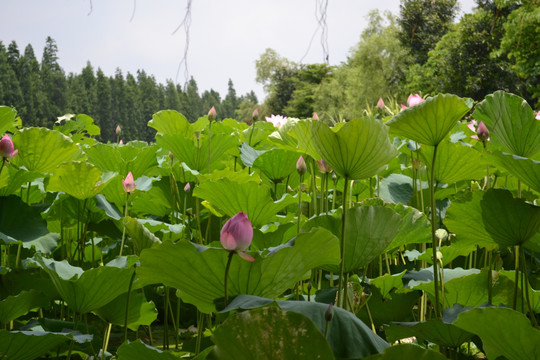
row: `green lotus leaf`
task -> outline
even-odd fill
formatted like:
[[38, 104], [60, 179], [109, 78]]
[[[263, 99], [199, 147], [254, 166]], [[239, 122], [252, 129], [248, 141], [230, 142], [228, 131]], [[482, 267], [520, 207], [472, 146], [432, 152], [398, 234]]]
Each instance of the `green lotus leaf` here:
[[80, 313], [86, 313], [90, 311], [96, 310], [107, 304], [123, 293], [127, 293], [132, 274], [134, 270], [132, 267], [128, 268], [121, 268], [110, 266], [102, 266], [84, 271], [80, 268], [69, 265], [66, 260], [60, 262], [45, 258], [36, 259], [43, 269], [50, 277], [63, 300], [64, 300], [71, 309]]
[[[179, 134], [165, 134], [156, 136], [156, 141], [158, 145], [164, 149], [172, 152], [176, 159], [185, 164], [191, 169], [200, 172], [209, 172], [223, 167], [221, 163], [228, 156], [226, 152], [239, 145], [239, 139], [229, 134], [219, 134], [213, 133], [211, 138], [210, 155], [208, 150], [208, 138], [201, 138], [198, 148], [194, 139], [184, 137]], [[207, 171], [210, 160], [210, 171]]]
[[429, 97], [424, 101], [401, 111], [386, 123], [390, 128], [391, 132], [408, 138], [422, 144], [434, 146], [439, 144], [448, 134], [460, 119], [472, 108], [473, 104], [472, 99], [459, 97], [451, 94], [439, 94], [433, 97]]
[[413, 309], [421, 296], [421, 291], [392, 291], [389, 296], [392, 298], [385, 300], [377, 287], [371, 287], [371, 295], [368, 301], [369, 315], [367, 311], [367, 307], [363, 307], [356, 313], [360, 320], [367, 324], [373, 323], [376, 329], [380, 329], [385, 324], [387, 324], [393, 321], [411, 321], [415, 319], [412, 317]]
[[15, 193], [20, 191], [22, 186], [25, 185], [42, 176], [40, 173], [36, 172], [26, 171], [25, 169], [21, 168], [18, 169], [13, 166], [5, 166], [0, 174], [0, 196], [7, 196]]
[[[496, 359], [502, 356], [508, 359], [517, 359], [527, 360], [540, 358], [540, 330], [533, 328], [529, 319], [522, 313], [506, 308], [476, 308], [461, 313], [453, 324], [456, 326], [479, 336], [482, 341], [484, 350], [488, 359]], [[501, 325], [504, 326], [501, 330]]]
[[17, 132], [13, 137], [15, 148], [19, 150], [18, 156], [12, 159], [13, 163], [18, 166], [23, 166], [30, 171], [45, 173], [53, 172], [61, 163], [77, 159], [81, 156], [81, 152], [78, 146], [68, 137], [57, 131], [51, 130], [44, 128], [26, 128]]
[[398, 274], [391, 274], [387, 273], [382, 276], [377, 277], [370, 280], [370, 283], [377, 287], [380, 291], [381, 294], [384, 299], [391, 299], [390, 292], [394, 289], [398, 290], [403, 288], [403, 282], [402, 278], [406, 271], [404, 271]]
[[[464, 180], [472, 180], [481, 178], [486, 175], [486, 167], [487, 163], [480, 152], [469, 146], [458, 143], [453, 143], [449, 141], [442, 141], [438, 146], [435, 170], [435, 180], [440, 183], [452, 184]], [[420, 151], [422, 159], [428, 168], [431, 168], [434, 148], [430, 146], [423, 146]]]
[[185, 137], [191, 137], [193, 131], [189, 122], [182, 114], [174, 110], [163, 110], [158, 112], [153, 115], [151, 120], [148, 122], [148, 126], [154, 128], [158, 133], [171, 135], [176, 134], [181, 135]]
[[17, 115], [17, 111], [11, 107], [5, 106], [0, 106], [0, 134], [5, 135], [6, 131], [13, 132], [17, 129], [16, 128], [21, 126], [21, 119]]
[[468, 192], [461, 194], [453, 200], [451, 205], [447, 210], [444, 223], [450, 232], [455, 234], [457, 243], [463, 243], [463, 246], [471, 245], [476, 245], [492, 250], [497, 246], [490, 234], [486, 229], [484, 222], [481, 203], [483, 199], [484, 192], [475, 191], [477, 192]]
[[256, 150], [247, 144], [247, 142], [243, 142], [240, 146], [240, 157], [243, 164], [248, 167], [252, 167], [254, 162], [259, 156], [267, 151], [268, 150]]
[[137, 340], [132, 342], [125, 342], [118, 348], [117, 355], [118, 360], [176, 360], [179, 358], [169, 353], [155, 348], [145, 344], [141, 340]]
[[533, 112], [529, 104], [522, 98], [516, 95], [499, 90], [485, 97], [485, 99], [476, 106], [473, 115], [478, 121], [483, 121], [489, 131], [491, 139], [495, 143], [500, 143], [512, 154], [524, 157], [531, 157], [540, 151], [540, 122], [535, 119]]
[[275, 307], [264, 307], [239, 313], [232, 316], [216, 329], [212, 337], [212, 341], [216, 344], [209, 356], [210, 359], [240, 359], [250, 360], [254, 358], [255, 353], [257, 358], [272, 359], [334, 359], [332, 350], [323, 335], [307, 317], [296, 312], [281, 310]]
[[[148, 302], [142, 293], [132, 291], [130, 295], [129, 308], [128, 312], [127, 325], [129, 329], [136, 331], [139, 326], [144, 325], [150, 325], [157, 317], [157, 311], [153, 302], [152, 301]], [[94, 313], [106, 322], [121, 326], [124, 326], [125, 320], [125, 313], [127, 301], [127, 292], [126, 292], [101, 308], [94, 310]]]
[[161, 240], [157, 237], [141, 223], [136, 219], [132, 218], [128, 216], [124, 219], [124, 223], [126, 230], [127, 234], [131, 237], [133, 243], [134, 251], [136, 255], [140, 255], [141, 251], [146, 248], [150, 248], [154, 243], [161, 243]]
[[221, 179], [216, 181], [209, 181], [203, 182], [194, 189], [193, 195], [207, 201], [214, 207], [218, 207], [221, 213], [231, 217], [241, 211], [247, 214], [252, 224], [257, 227], [266, 224], [275, 220], [276, 214], [287, 206], [296, 203], [297, 200], [292, 196], [286, 193], [279, 201], [273, 201], [271, 196], [269, 187], [263, 186], [251, 181], [243, 183], [232, 181], [228, 179]]
[[540, 192], [540, 161], [526, 158], [515, 155], [508, 154], [498, 151], [493, 151], [488, 155], [490, 160], [502, 167], [536, 191]]
[[527, 203], [521, 199], [513, 198], [511, 191], [500, 189], [491, 189], [486, 191], [480, 204], [482, 211], [482, 217], [486, 231], [490, 234], [494, 241], [502, 247], [506, 247], [524, 244], [534, 236], [540, 230], [540, 207]]
[[462, 344], [471, 340], [474, 335], [454, 325], [445, 323], [439, 320], [430, 320], [423, 322], [397, 322], [393, 323], [387, 327], [385, 327], [385, 331], [388, 341], [392, 342], [409, 337], [415, 337], [432, 342], [440, 346], [453, 348], [457, 348]]
[[123, 158], [117, 146], [110, 144], [105, 144], [99, 143], [85, 150], [86, 155], [87, 154], [89, 162], [94, 165], [103, 172], [108, 171], [116, 172], [123, 176], [127, 175], [125, 160]]
[[22, 291], [17, 295], [8, 297], [0, 301], [0, 323], [6, 324], [33, 310], [41, 307], [45, 307], [49, 305], [49, 299], [45, 297], [42, 293], [35, 290], [31, 290], [29, 291]]
[[[347, 210], [347, 221], [345, 229], [345, 246], [344, 273], [360, 269], [368, 264], [384, 252], [385, 248], [390, 244], [397, 233], [401, 224], [401, 216], [390, 208], [378, 206], [359, 206]], [[324, 268], [330, 271], [339, 272], [339, 267], [335, 266], [325, 266]], [[339, 236], [341, 238], [341, 230]]]
[[[378, 336], [352, 313], [340, 308], [334, 307], [334, 315], [329, 325], [328, 334], [327, 339], [336, 357], [342, 359], [358, 359], [373, 354], [379, 353], [390, 345]], [[263, 306], [276, 305], [283, 310], [300, 313], [309, 318], [315, 325], [321, 333], [324, 333], [326, 323], [324, 315], [328, 307], [327, 303], [319, 303], [300, 301], [274, 301], [271, 299], [248, 295], [239, 295], [233, 299], [230, 305], [221, 312], [227, 312], [237, 309], [251, 309], [258, 308]]]
[[385, 125], [376, 119], [368, 118], [360, 118], [349, 122], [341, 126], [338, 131], [334, 131], [322, 122], [316, 122], [312, 124], [311, 131], [314, 143], [318, 153], [337, 174], [348, 179], [363, 179], [375, 175], [385, 165], [397, 155], [397, 149], [390, 143]]
[[385, 251], [388, 251], [405, 245], [412, 244], [427, 243], [431, 241], [431, 227], [430, 222], [425, 214], [417, 210], [416, 208], [400, 204], [397, 204], [391, 207], [403, 218], [398, 232], [391, 242], [387, 247]]
[[[471, 243], [463, 242], [455, 242], [448, 246], [442, 246], [437, 249], [443, 255], [441, 260], [444, 267], [449, 264], [459, 256], [467, 256], [473, 251], [477, 249], [476, 245]], [[433, 254], [432, 249], [428, 249], [423, 253], [416, 259], [426, 261], [427, 264], [433, 264]]]
[[272, 149], [261, 154], [254, 160], [252, 167], [259, 169], [272, 181], [280, 181], [288, 176], [296, 170], [296, 163], [298, 160], [300, 155], [294, 152], [280, 149]]
[[43, 253], [51, 253], [57, 246], [58, 235], [49, 232], [46, 221], [41, 216], [41, 211], [43, 211], [43, 206], [28, 205], [15, 195], [1, 198], [0, 205], [0, 243], [9, 244], [18, 242], [22, 242], [22, 247], [30, 249], [34, 247], [39, 251]]
[[40, 331], [15, 331], [11, 332], [6, 330], [0, 330], [0, 354], [4, 359], [17, 360], [33, 360], [45, 355], [51, 350], [58, 348], [61, 345], [73, 338], [70, 333], [55, 333]]
[[[339, 247], [337, 238], [324, 229], [318, 229], [311, 233], [301, 234], [294, 240], [277, 248], [270, 253], [262, 255], [251, 253], [257, 261], [249, 262], [237, 257], [233, 257], [229, 273], [229, 295], [248, 294], [272, 298], [277, 297], [304, 277], [312, 268], [326, 264], [339, 264]], [[215, 311], [214, 301], [224, 297], [224, 276], [228, 252], [221, 248], [202, 247], [186, 241], [180, 241], [175, 244], [167, 242], [142, 251], [141, 256], [141, 267], [136, 271], [142, 283], [147, 284], [160, 283], [178, 289], [182, 300], [196, 305], [200, 311], [207, 312]]]
[[112, 178], [116, 174], [108, 173], [104, 174], [92, 164], [85, 162], [72, 161], [61, 165], [56, 169], [50, 179], [47, 189], [49, 191], [62, 191], [78, 199], [82, 200], [91, 198], [99, 193]]
[[384, 352], [364, 358], [364, 360], [443, 360], [447, 359], [445, 356], [438, 352], [421, 347], [416, 345], [408, 344], [400, 344], [388, 348], [384, 350]]
[[[540, 313], [540, 291], [533, 288], [529, 282], [528, 286], [529, 298], [532, 311], [538, 314]], [[513, 291], [514, 287], [515, 275], [515, 270], [502, 270], [497, 274], [501, 276], [496, 279], [501, 282], [508, 281], [507, 289]], [[516, 306], [518, 311], [520, 311], [524, 313], [528, 311], [528, 305], [521, 301], [521, 291], [518, 291], [518, 298]], [[505, 303], [503, 304], [511, 304], [511, 301], [503, 302], [502, 301], [498, 302], [492, 302], [495, 304]], [[523, 287], [520, 281], [518, 285], [519, 290]], [[507, 296], [508, 300], [513, 299], [513, 295]], [[523, 307], [520, 305], [524, 305]]]

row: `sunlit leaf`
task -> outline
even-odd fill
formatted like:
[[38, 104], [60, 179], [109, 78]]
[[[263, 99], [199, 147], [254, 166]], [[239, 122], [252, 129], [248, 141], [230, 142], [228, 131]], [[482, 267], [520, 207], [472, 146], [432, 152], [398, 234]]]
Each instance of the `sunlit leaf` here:
[[483, 121], [489, 130], [490, 136], [493, 142], [500, 143], [512, 154], [524, 157], [531, 157], [540, 150], [540, 122], [535, 119], [533, 112], [529, 104], [522, 98], [516, 95], [499, 90], [485, 97], [485, 99], [476, 106], [473, 115], [478, 121]]
[[487, 358], [492, 359], [496, 359], [502, 356], [508, 359], [518, 359], [527, 360], [540, 358], [540, 330], [534, 328], [527, 317], [521, 313], [507, 308], [476, 308], [461, 313], [453, 324], [456, 326], [479, 336], [482, 341]]
[[472, 108], [473, 104], [472, 99], [459, 97], [451, 94], [439, 94], [433, 97], [429, 97], [422, 102], [401, 111], [386, 123], [390, 128], [392, 133], [406, 137], [422, 144], [434, 146], [439, 144], [462, 117]]
[[272, 181], [279, 181], [285, 178], [296, 170], [296, 163], [300, 155], [297, 153], [280, 149], [272, 149], [261, 154], [254, 160], [252, 167], [259, 169]]
[[148, 122], [148, 126], [156, 129], [158, 133], [165, 134], [178, 134], [189, 138], [192, 134], [192, 132], [190, 124], [184, 115], [174, 110], [163, 110], [158, 112], [153, 115], [151, 120]]
[[19, 150], [18, 155], [11, 160], [15, 165], [24, 166], [30, 171], [45, 173], [51, 172], [62, 163], [79, 158], [81, 154], [79, 147], [68, 137], [57, 131], [51, 130], [44, 128], [26, 128], [17, 132], [13, 137], [15, 148]]
[[34, 360], [44, 355], [51, 350], [55, 349], [72, 338], [69, 334], [63, 334], [40, 331], [15, 331], [11, 332], [3, 329], [0, 332], [0, 354], [3, 358], [13, 360]]
[[123, 343], [118, 349], [117, 354], [118, 360], [177, 360], [178, 358], [170, 353], [155, 348], [145, 344], [140, 340], [135, 340], [137, 341]]
[[375, 175], [385, 165], [398, 154], [394, 146], [390, 143], [385, 125], [380, 121], [370, 118], [359, 118], [351, 121], [342, 126], [335, 132], [322, 122], [313, 123], [311, 129], [314, 144], [321, 156], [338, 175], [352, 179], [363, 179]]
[[[311, 233], [301, 234], [294, 240], [277, 248], [268, 254], [249, 253], [256, 258], [255, 262], [248, 262], [235, 255], [232, 260], [229, 275], [229, 295], [248, 294], [272, 298], [276, 297], [302, 279], [311, 268], [327, 264], [337, 264], [339, 260], [339, 247], [337, 238], [326, 230], [318, 229]], [[208, 312], [215, 310], [214, 300], [224, 298], [224, 276], [228, 252], [221, 248], [202, 247], [186, 241], [181, 241], [175, 244], [166, 243], [143, 250], [141, 254], [141, 266], [137, 271], [138, 276], [142, 282], [147, 284], [160, 283], [178, 289], [183, 301], [195, 304], [201, 311]]]
[[536, 191], [540, 192], [540, 161], [537, 161], [515, 155], [508, 154], [498, 151], [492, 151], [489, 155], [489, 159], [498, 165], [504, 168], [513, 175], [515, 176]]
[[65, 163], [59, 166], [52, 175], [47, 188], [48, 191], [61, 191], [81, 200], [88, 199], [98, 194], [112, 178], [113, 174], [109, 173], [103, 174], [100, 170], [90, 163], [74, 161], [73, 162]]

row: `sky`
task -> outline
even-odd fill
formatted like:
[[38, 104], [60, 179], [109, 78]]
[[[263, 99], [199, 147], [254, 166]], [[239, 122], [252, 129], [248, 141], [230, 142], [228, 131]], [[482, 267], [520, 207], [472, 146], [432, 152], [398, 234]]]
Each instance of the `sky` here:
[[[107, 76], [112, 76], [119, 67], [125, 76], [128, 71], [135, 75], [139, 68], [154, 76], [158, 82], [165, 83], [168, 79], [183, 85], [185, 81], [185, 67], [178, 71], [184, 52], [186, 37], [183, 27], [173, 34], [185, 17], [189, 0], [1, 0], [0, 40], [6, 46], [14, 39], [22, 53], [27, 44], [31, 44], [40, 62], [46, 37], [50, 36], [57, 42], [59, 62], [66, 73], [80, 73], [89, 60], [94, 69], [101, 68]], [[321, 32], [317, 18], [317, 9], [325, 0], [191, 0], [191, 20], [187, 58], [188, 74], [196, 80], [200, 91], [215, 89], [225, 98], [228, 80], [232, 80], [238, 97], [254, 90], [260, 102], [265, 95], [261, 84], [256, 83], [255, 62], [268, 47], [282, 56], [297, 63], [320, 63], [324, 61], [324, 52], [321, 43]], [[328, 61], [333, 66], [346, 61], [367, 23], [366, 15], [372, 10], [389, 11], [398, 15], [400, 0], [329, 0], [326, 12]], [[460, 0], [461, 8], [459, 18], [474, 7], [474, 0]]]

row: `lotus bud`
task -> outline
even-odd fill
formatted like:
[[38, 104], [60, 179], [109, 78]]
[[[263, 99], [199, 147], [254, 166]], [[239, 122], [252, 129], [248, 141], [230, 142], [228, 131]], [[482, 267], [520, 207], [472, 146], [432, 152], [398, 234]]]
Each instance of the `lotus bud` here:
[[120, 126], [118, 124], [115, 130], [116, 135], [119, 136], [121, 135], [122, 131]]
[[215, 120], [217, 114], [214, 106], [211, 106], [213, 107], [209, 110], [208, 114], [208, 118], [210, 122], [211, 122]]
[[184, 190], [184, 192], [188, 193], [189, 191], [190, 193], [191, 187], [189, 182], [185, 185]]
[[308, 293], [311, 291], [312, 287], [312, 285], [310, 281], [307, 286]]
[[7, 135], [4, 135], [0, 141], [0, 158], [7, 159], [15, 157], [18, 153], [18, 152], [19, 151], [14, 149], [14, 145], [10, 137], [6, 134]]
[[301, 156], [300, 156], [296, 164], [296, 169], [298, 173], [302, 176], [307, 171], [307, 167], [304, 158]]
[[377, 103], [377, 108], [380, 110], [384, 110], [385, 108], [385, 104], [382, 98], [383, 97], [379, 98], [379, 99]]
[[326, 310], [324, 315], [326, 322], [330, 322], [332, 319], [334, 315], [334, 312], [333, 305], [334, 304], [330, 303]]
[[312, 118], [315, 120], [319, 120], [319, 118], [316, 112], [314, 112]]
[[129, 193], [133, 192], [136, 188], [136, 184], [135, 184], [133, 176], [131, 172], [129, 172], [125, 179], [122, 182], [123, 187], [125, 191], [125, 192]]
[[483, 122], [480, 122], [478, 126], [477, 132], [478, 140], [484, 142], [489, 139], [489, 132], [486, 126]]
[[122, 139], [120, 139], [119, 144], [119, 145], [123, 145], [124, 144]]
[[538, 113], [537, 111], [536, 118], [535, 116], [536, 120], [540, 120], [540, 110]]
[[318, 162], [317, 160], [317, 165], [319, 169], [320, 173], [324, 174], [326, 173], [330, 173], [332, 170], [326, 162], [321, 158]]
[[246, 250], [250, 246], [253, 236], [253, 227], [246, 214], [242, 212], [238, 212], [235, 216], [228, 220], [221, 230], [220, 241], [223, 247], [227, 250], [236, 252], [244, 259], [250, 261], [256, 260], [242, 251]]
[[415, 94], [415, 95], [410, 94], [407, 101], [409, 107], [412, 106], [416, 105], [424, 101], [424, 100], [419, 94]]
[[332, 175], [332, 179], [334, 182], [337, 181], [337, 176], [335, 172], [333, 172]]
[[174, 160], [174, 155], [170, 150], [168, 155], [171, 160]]
[[252, 116], [253, 123], [254, 122], [256, 122], [258, 118], [258, 110], [257, 108], [253, 111]]

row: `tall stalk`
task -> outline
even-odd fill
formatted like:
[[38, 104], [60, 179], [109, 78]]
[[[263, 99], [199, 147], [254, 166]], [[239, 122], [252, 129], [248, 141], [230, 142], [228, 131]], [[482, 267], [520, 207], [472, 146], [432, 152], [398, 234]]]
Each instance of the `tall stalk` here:
[[440, 319], [440, 304], [439, 287], [438, 264], [436, 260], [437, 258], [437, 238], [435, 233], [437, 229], [437, 224], [436, 203], [434, 195], [434, 179], [436, 160], [438, 145], [435, 145], [433, 155], [431, 166], [431, 171], [429, 185], [430, 189], [431, 207], [431, 217], [432, 239], [433, 263], [433, 272], [435, 295], [435, 308], [434, 310], [435, 318]]
[[338, 288], [337, 305], [343, 308], [343, 288], [344, 266], [345, 244], [345, 229], [347, 209], [347, 203], [348, 181], [348, 176], [345, 176], [344, 180], [344, 184], [342, 198], [342, 204], [343, 210], [342, 217], [341, 240], [340, 259], [341, 257], [340, 268], [340, 273], [338, 283]]

